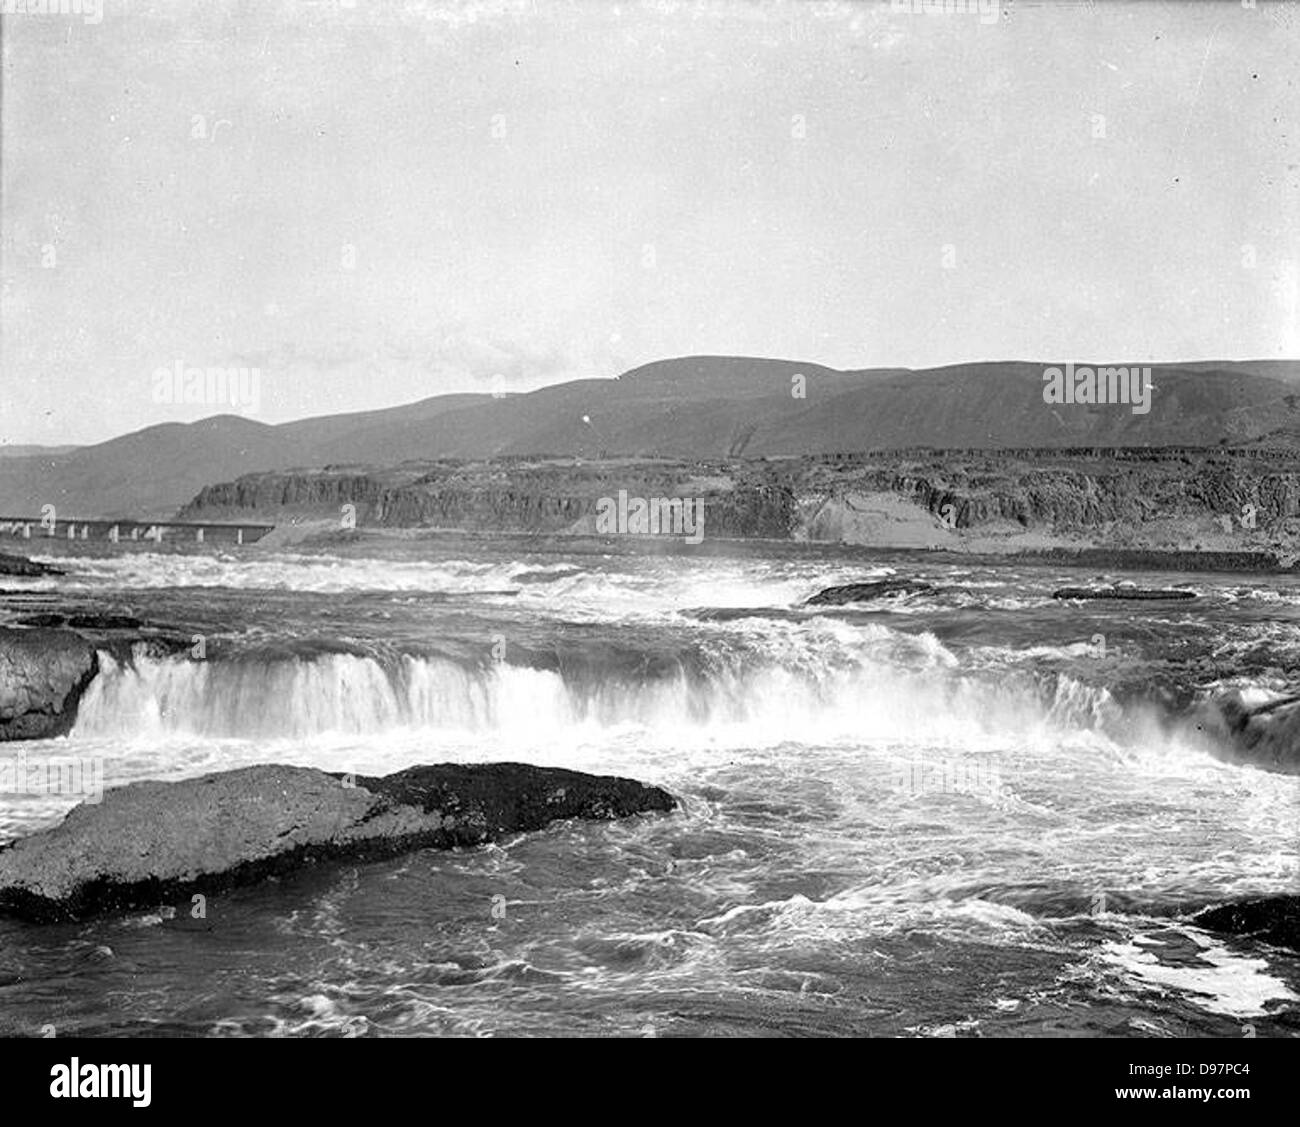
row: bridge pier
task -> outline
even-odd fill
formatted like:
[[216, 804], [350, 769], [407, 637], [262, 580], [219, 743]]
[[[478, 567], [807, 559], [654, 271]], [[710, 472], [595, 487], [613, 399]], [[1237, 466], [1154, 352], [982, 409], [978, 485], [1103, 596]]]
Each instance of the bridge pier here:
[[197, 543], [204, 543], [204, 529], [199, 527], [196, 531], [195, 539]]

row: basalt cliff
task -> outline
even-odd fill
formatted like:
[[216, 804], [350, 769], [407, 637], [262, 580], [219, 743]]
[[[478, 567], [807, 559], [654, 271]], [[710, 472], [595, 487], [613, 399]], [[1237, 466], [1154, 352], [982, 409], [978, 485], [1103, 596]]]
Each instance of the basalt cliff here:
[[364, 531], [412, 529], [564, 535], [635, 534], [636, 529], [600, 523], [600, 506], [654, 498], [703, 501], [705, 540], [764, 540], [997, 553], [1146, 552], [1204, 556], [1203, 564], [1229, 568], [1290, 567], [1300, 552], [1300, 456], [1274, 449], [1206, 450], [1174, 447], [1153, 450], [1125, 448], [907, 451], [781, 458], [700, 460], [531, 458], [413, 462], [386, 468], [356, 466], [254, 474], [205, 488], [176, 515], [187, 520], [253, 519]]

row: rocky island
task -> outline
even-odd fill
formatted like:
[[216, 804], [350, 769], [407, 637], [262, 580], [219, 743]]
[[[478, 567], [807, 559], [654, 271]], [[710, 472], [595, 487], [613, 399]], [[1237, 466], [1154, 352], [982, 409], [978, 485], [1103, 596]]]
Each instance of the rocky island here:
[[675, 809], [676, 800], [664, 790], [627, 779], [517, 763], [418, 766], [379, 778], [325, 773], [315, 769], [277, 765], [247, 767], [176, 782], [139, 782], [106, 791], [101, 802], [78, 805], [59, 826], [22, 838], [0, 851], [0, 912], [35, 921], [83, 918], [97, 913], [186, 901], [195, 893], [207, 896], [320, 862], [376, 860], [423, 848], [444, 849], [474, 847], [566, 819], [606, 820]]

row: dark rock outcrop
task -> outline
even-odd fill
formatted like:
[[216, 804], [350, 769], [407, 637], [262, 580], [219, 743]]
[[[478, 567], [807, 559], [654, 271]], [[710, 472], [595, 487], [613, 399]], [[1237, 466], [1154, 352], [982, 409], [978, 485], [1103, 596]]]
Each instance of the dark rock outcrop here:
[[11, 614], [7, 626], [48, 628], [75, 631], [100, 654], [106, 653], [119, 662], [129, 662], [140, 656], [160, 657], [182, 653], [191, 649], [198, 635], [207, 633], [207, 628], [199, 623], [188, 624], [164, 623], [141, 618], [132, 604], [105, 604], [99, 599], [58, 592], [12, 592], [0, 590], [0, 617]]
[[0, 575], [12, 576], [33, 577], [64, 574], [61, 570], [23, 557], [15, 556], [5, 553], [0, 553]]
[[1243, 703], [1240, 692], [1233, 690], [1219, 696], [1202, 707], [1198, 727], [1215, 738], [1217, 756], [1226, 761], [1284, 774], [1300, 774], [1300, 711], [1294, 698], [1284, 698], [1275, 702], [1252, 706]]
[[1061, 588], [1053, 593], [1053, 599], [1161, 601], [1189, 600], [1197, 597], [1195, 592], [1178, 589], [1153, 589], [1123, 586], [1103, 588], [1085, 588], [1073, 587]]
[[0, 911], [37, 921], [81, 918], [101, 912], [156, 905], [202, 893], [206, 896], [321, 861], [378, 859], [417, 849], [476, 846], [518, 832], [542, 829], [555, 820], [578, 818], [601, 820], [675, 808], [675, 800], [665, 791], [627, 779], [514, 763], [420, 766], [380, 778], [335, 775], [308, 768], [275, 765], [251, 767], [175, 782], [139, 782], [106, 791], [100, 803], [82, 803], [54, 828], [23, 838], [0, 852]]
[[112, 613], [92, 614], [66, 614], [55, 612], [43, 612], [22, 617], [15, 620], [16, 625], [39, 627], [64, 627], [76, 630], [98, 631], [137, 630], [145, 625], [142, 620], [133, 616]]
[[18, 629], [0, 626], [0, 740], [38, 739], [67, 733], [75, 720], [77, 704], [86, 687], [98, 672], [98, 656], [92, 645], [73, 631], [53, 629]]
[[1193, 919], [1198, 926], [1217, 932], [1256, 939], [1274, 945], [1300, 951], [1300, 896], [1281, 895], [1242, 901], [1210, 908], [1197, 914]]
[[922, 579], [890, 578], [876, 581], [849, 584], [825, 589], [808, 599], [805, 605], [843, 605], [854, 602], [868, 601], [888, 596], [918, 594], [936, 594], [940, 589]]

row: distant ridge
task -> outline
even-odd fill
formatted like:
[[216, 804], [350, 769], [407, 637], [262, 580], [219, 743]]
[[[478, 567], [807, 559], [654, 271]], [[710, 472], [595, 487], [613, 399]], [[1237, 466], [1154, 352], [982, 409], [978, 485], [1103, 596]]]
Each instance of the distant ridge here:
[[270, 425], [225, 414], [189, 424], [164, 423], [88, 447], [0, 456], [0, 512], [35, 513], [47, 502], [76, 516], [170, 516], [206, 485], [258, 471], [341, 464], [392, 465], [408, 460], [553, 454], [585, 457], [662, 455], [679, 458], [753, 457], [919, 448], [948, 449], [1277, 445], [1294, 450], [1300, 430], [1300, 361], [1204, 361], [1150, 365], [1155, 386], [1151, 412], [1137, 416], [1125, 405], [1047, 405], [1042, 397], [1044, 367], [1064, 362], [994, 361], [915, 370], [896, 368], [842, 371], [807, 362], [727, 356], [690, 356], [647, 363], [612, 379], [583, 379], [501, 397], [469, 393], [436, 396], [403, 406]]
[[19, 457], [66, 454], [79, 449], [78, 445], [66, 445], [46, 446], [38, 444], [6, 444], [0, 443], [0, 458], [9, 457]]

